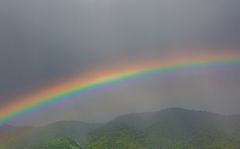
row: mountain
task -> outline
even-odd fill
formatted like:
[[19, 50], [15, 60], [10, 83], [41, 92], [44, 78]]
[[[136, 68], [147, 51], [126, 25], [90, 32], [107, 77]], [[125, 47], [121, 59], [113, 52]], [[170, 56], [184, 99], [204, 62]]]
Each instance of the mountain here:
[[82, 143], [86, 142], [86, 140], [88, 133], [92, 131], [98, 127], [100, 125], [96, 124], [92, 124], [78, 121], [60, 121], [41, 127], [37, 127], [31, 131], [31, 134], [24, 138], [24, 140], [23, 138], [19, 144], [18, 142], [18, 147], [16, 148], [22, 148], [22, 146], [29, 145], [39, 144], [47, 142], [50, 140], [54, 140], [57, 138], [74, 138], [75, 141]]
[[178, 108], [172, 108], [170, 109], [163, 110], [156, 112], [144, 113], [136, 114], [132, 114], [121, 116], [99, 128], [89, 134], [89, 148], [93, 149], [110, 148], [122, 149], [129, 148], [129, 149], [136, 148], [150, 149], [169, 148], [192, 148], [196, 149], [209, 148], [240, 148], [239, 136], [240, 128], [240, 116], [226, 116], [207, 112], [186, 110]]
[[56, 138], [51, 140], [46, 143], [41, 144], [37, 145], [32, 145], [25, 148], [27, 149], [83, 149], [81, 145], [80, 146], [77, 142], [70, 138], [64, 137], [59, 137], [61, 138]]
[[240, 116], [236, 115], [231, 116], [221, 115], [214, 113], [200, 111], [196, 111], [177, 108], [171, 108], [155, 112], [139, 113], [124, 115], [104, 124], [92, 124], [76, 121], [62, 121], [47, 125], [47, 126], [35, 128], [31, 128], [31, 133], [10, 148], [19, 149], [33, 148], [36, 149], [40, 148], [43, 149], [54, 149], [60, 146], [70, 146], [74, 149], [84, 148], [85, 149], [160, 149], [166, 149], [170, 148], [179, 149], [239, 149], [240, 147]]

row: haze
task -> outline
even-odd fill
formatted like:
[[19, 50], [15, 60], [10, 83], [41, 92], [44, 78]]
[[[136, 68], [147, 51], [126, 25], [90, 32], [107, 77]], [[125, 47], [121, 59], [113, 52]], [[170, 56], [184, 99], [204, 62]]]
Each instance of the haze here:
[[[203, 54], [223, 52], [234, 52], [239, 51], [240, 45], [240, 1], [236, 0], [180, 0], [72, 0], [0, 0], [0, 68], [1, 72], [0, 83], [0, 104], [4, 105], [11, 100], [17, 100], [16, 96], [31, 92], [75, 73], [85, 73], [91, 70], [108, 65], [125, 65], [139, 60], [146, 61], [152, 58], [161, 59], [165, 57], [196, 54]], [[53, 105], [45, 109], [20, 118], [13, 124], [26, 125], [40, 125], [59, 120], [78, 120], [90, 122], [101, 122], [110, 120], [119, 115], [136, 112], [154, 111], [169, 107], [181, 107], [190, 109], [203, 110], [226, 114], [240, 114], [240, 92], [240, 65], [215, 69], [206, 69], [199, 72], [188, 72], [174, 75], [170, 77], [164, 77], [154, 76], [138, 82], [131, 82], [122, 86], [118, 86], [110, 90], [101, 92], [85, 97], [81, 97], [59, 105]]]

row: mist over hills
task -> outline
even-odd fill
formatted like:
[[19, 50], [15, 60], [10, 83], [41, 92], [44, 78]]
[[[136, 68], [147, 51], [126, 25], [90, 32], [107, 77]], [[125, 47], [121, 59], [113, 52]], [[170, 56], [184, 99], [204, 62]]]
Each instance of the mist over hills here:
[[[217, 2], [197, 0], [117, 0], [50, 0], [0, 0], [0, 7], [0, 40], [0, 66], [1, 70], [0, 105], [4, 107], [9, 103], [15, 103], [22, 99], [16, 97], [37, 92], [41, 88], [45, 88], [63, 80], [67, 80], [79, 73], [80, 78], [85, 74], [91, 74], [92, 70], [105, 69], [120, 66], [124, 69], [133, 64], [144, 64], [150, 61], [163, 60], [173, 57], [191, 57], [195, 55], [204, 55], [224, 53], [239, 53], [240, 25], [240, 1], [234, 0]], [[125, 88], [113, 89], [110, 94], [105, 92], [89, 97], [81, 97], [81, 99], [72, 101], [57, 108], [50, 108], [35, 114], [31, 119], [27, 118], [17, 123], [23, 125], [40, 125], [66, 118], [88, 121], [102, 121], [109, 120], [118, 115], [133, 112], [141, 112], [158, 109], [160, 105], [162, 109], [170, 106], [183, 107], [189, 107], [195, 109], [202, 109], [222, 113], [240, 113], [239, 104], [240, 73], [239, 64], [229, 67], [216, 69], [210, 69], [200, 73], [187, 72], [186, 75], [176, 75], [170, 79], [156, 76], [139, 85], [134, 83]], [[110, 108], [105, 108], [105, 104], [110, 105]], [[88, 113], [93, 113], [91, 117]]]
[[[239, 89], [240, 85], [240, 0], [219, 1], [197, 0], [39, 0], [0, 0], [0, 96], [0, 149], [240, 149], [240, 115], [220, 115], [225, 114], [240, 113]], [[185, 62], [191, 64], [195, 57], [200, 61], [211, 63], [219, 58], [221, 64], [217, 66], [198, 67], [187, 71], [176, 72], [160, 75], [156, 75], [134, 80], [128, 79], [124, 82], [116, 83], [116, 87], [108, 86], [102, 90], [88, 89], [94, 92], [83, 97], [80, 89], [77, 97], [68, 96], [73, 88], [91, 84], [98, 80], [117, 77], [126, 74], [135, 74], [135, 66], [138, 73], [149, 68], [164, 66], [164, 70], [168, 70], [166, 66], [174, 66]], [[200, 109], [205, 111], [190, 110], [179, 108], [172, 108], [156, 111], [168, 107], [185, 107], [193, 109]], [[2, 124], [10, 116], [18, 116], [9, 124]], [[237, 63], [231, 63], [232, 56], [236, 58]], [[232, 64], [221, 63], [222, 59]], [[62, 94], [66, 100], [60, 100]]]
[[[228, 116], [214, 113], [199, 111], [189, 110], [178, 108], [170, 108], [156, 112], [138, 113], [125, 115], [118, 117], [111, 121], [103, 124], [91, 124], [78, 121], [62, 121], [50, 124], [45, 126], [32, 128], [27, 129], [27, 128], [8, 126], [2, 126], [0, 129], [2, 132], [3, 128], [8, 132], [12, 131], [18, 133], [18, 130], [22, 130], [30, 132], [26, 136], [14, 139], [14, 134], [9, 142], [9, 144], [0, 148], [13, 149], [27, 149], [25, 148], [34, 149], [54, 149], [58, 146], [65, 146], [66, 149], [73, 149], [68, 146], [76, 147], [74, 149], [84, 148], [89, 149], [145, 149], [174, 148], [178, 149], [187, 148], [194, 148], [200, 149], [204, 148], [208, 149], [213, 148], [223, 149], [221, 148], [236, 149], [240, 147], [240, 115]], [[1, 143], [2, 147], [5, 143]]]

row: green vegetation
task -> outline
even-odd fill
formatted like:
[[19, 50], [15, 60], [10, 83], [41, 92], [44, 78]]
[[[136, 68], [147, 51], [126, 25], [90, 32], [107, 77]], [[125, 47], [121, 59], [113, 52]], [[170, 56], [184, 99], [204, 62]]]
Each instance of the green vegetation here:
[[205, 112], [191, 111], [180, 109], [168, 109], [159, 112], [136, 114], [132, 114], [120, 117], [110, 122], [103, 125], [88, 124], [80, 122], [60, 122], [52, 124], [34, 131], [35, 133], [20, 142], [8, 147], [0, 145], [0, 149], [240, 149], [240, 118], [237, 116], [224, 116]]
[[90, 134], [90, 137], [88, 145], [85, 147], [88, 149], [113, 149], [144, 149], [144, 148], [141, 141], [142, 137], [143, 137], [142, 134], [133, 128], [127, 127], [128, 126], [119, 125], [109, 126], [109, 125], [95, 131], [94, 133]]
[[58, 138], [54, 139], [46, 143], [38, 145], [33, 145], [26, 148], [27, 149], [82, 149], [76, 142], [69, 138]]

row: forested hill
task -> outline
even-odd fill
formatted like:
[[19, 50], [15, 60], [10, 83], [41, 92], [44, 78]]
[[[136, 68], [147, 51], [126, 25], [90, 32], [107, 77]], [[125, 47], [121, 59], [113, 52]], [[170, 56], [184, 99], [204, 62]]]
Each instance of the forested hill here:
[[188, 110], [177, 108], [171, 108], [155, 112], [132, 114], [121, 116], [107, 123], [99, 125], [95, 124], [91, 124], [75, 121], [65, 121], [59, 122], [39, 128], [34, 128], [31, 135], [20, 142], [16, 142], [10, 146], [2, 146], [7, 149], [9, 148], [24, 149], [28, 148], [35, 149], [62, 149], [58, 146], [64, 146], [64, 149], [77, 149], [81, 148], [88, 149], [161, 149], [187, 149], [185, 148], [194, 149], [240, 149], [240, 116], [226, 116], [208, 112]]

